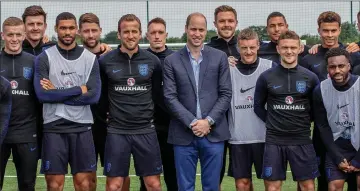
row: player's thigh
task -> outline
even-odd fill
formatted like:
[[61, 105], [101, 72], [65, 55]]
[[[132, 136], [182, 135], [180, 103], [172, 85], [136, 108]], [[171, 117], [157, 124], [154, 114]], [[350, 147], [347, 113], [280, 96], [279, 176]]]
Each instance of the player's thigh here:
[[41, 156], [42, 156], [41, 173], [45, 174], [54, 175], [60, 175], [67, 174], [69, 157], [69, 145], [66, 134], [50, 133], [43, 133]]
[[92, 132], [91, 130], [83, 132], [69, 134], [68, 139], [69, 144], [70, 156], [69, 162], [71, 167], [71, 173], [74, 175], [78, 173], [95, 172], [97, 169], [95, 152], [95, 148], [93, 140]]
[[[347, 178], [348, 180], [348, 174], [340, 170], [336, 164], [333, 161], [330, 156], [331, 155], [326, 154], [325, 165], [325, 171], [327, 180], [329, 185], [332, 184], [333, 188], [335, 186], [339, 187], [338, 185], [341, 183], [346, 181]], [[340, 186], [343, 187], [343, 186], [344, 185]]]
[[318, 164], [314, 148], [312, 144], [308, 144], [306, 145], [287, 146], [287, 147], [286, 151], [288, 160], [290, 165], [294, 181], [301, 181], [310, 180], [314, 179], [320, 175], [318, 168]]
[[264, 155], [265, 143], [254, 143], [250, 145], [253, 147], [251, 147], [253, 163], [255, 168], [257, 178], [260, 179], [261, 179], [261, 175], [263, 170], [263, 163]]
[[251, 179], [252, 177], [252, 164], [253, 162], [251, 152], [251, 148], [250, 144], [230, 144], [230, 151], [229, 176], [233, 177], [235, 179]]
[[115, 134], [109, 133], [107, 135], [105, 146], [105, 154], [104, 158], [105, 164], [104, 171], [104, 175], [108, 177], [127, 177], [129, 174], [130, 161], [131, 153], [132, 142], [128, 139], [130, 135]]
[[38, 147], [36, 142], [31, 142], [33, 143], [24, 143], [14, 144], [13, 151], [13, 161], [14, 161], [18, 177], [20, 177], [23, 179], [27, 179], [30, 181], [35, 181], [37, 169], [38, 159]]
[[281, 181], [286, 180], [287, 160], [286, 152], [285, 151], [284, 146], [269, 144], [265, 144], [263, 160], [263, 166], [262, 177], [264, 180], [271, 181]]
[[137, 177], [138, 176], [143, 176], [141, 177], [149, 176], [158, 175], [162, 173], [162, 164], [159, 144], [158, 143], [156, 131], [152, 133], [135, 135], [132, 135], [132, 152], [134, 159], [134, 163]]

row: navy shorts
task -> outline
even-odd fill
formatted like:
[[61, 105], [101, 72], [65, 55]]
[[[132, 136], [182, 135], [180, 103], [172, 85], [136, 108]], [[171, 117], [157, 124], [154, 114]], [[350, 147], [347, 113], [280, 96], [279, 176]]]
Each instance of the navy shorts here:
[[130, 159], [132, 153], [134, 162], [135, 167], [136, 175], [142, 177], [147, 176], [158, 175], [162, 173], [162, 164], [160, 150], [157, 138], [156, 132], [146, 134], [138, 134], [132, 135], [116, 134], [108, 133], [107, 135], [105, 147], [105, 160], [104, 175], [110, 177], [126, 177], [129, 175]]
[[318, 168], [318, 164], [314, 148], [312, 144], [304, 145], [297, 145], [291, 146], [285, 145], [281, 145], [265, 144], [263, 167], [262, 178], [266, 180], [275, 181], [282, 180], [286, 180], [287, 163], [289, 162], [293, 177], [293, 181], [302, 181], [307, 180], [314, 179], [320, 175]]
[[97, 168], [96, 161], [94, 144], [93, 139], [92, 132], [90, 129], [89, 131], [77, 133], [43, 133], [42, 150], [42, 158], [41, 173], [46, 174], [59, 174], [59, 175], [68, 173], [68, 164], [70, 164], [71, 170], [71, 174], [75, 174], [81, 172], [95, 172]]
[[[342, 171], [338, 168], [338, 165], [336, 165], [328, 154], [326, 154], [325, 167], [326, 176], [329, 183], [330, 182], [336, 180], [347, 180], [350, 175], [354, 173], [346, 173]], [[354, 158], [357, 152], [355, 149], [351, 151], [346, 151], [340, 148], [338, 148], [342, 151], [340, 151], [347, 160], [348, 162], [352, 160], [352, 158]], [[358, 172], [354, 174], [359, 174]]]
[[261, 179], [263, 160], [264, 148], [265, 144], [263, 143], [254, 143], [250, 144], [230, 144], [230, 155], [229, 164], [228, 175], [235, 178], [236, 179], [246, 178], [247, 179], [252, 179], [252, 167], [254, 163], [254, 165], [257, 177], [257, 178]]

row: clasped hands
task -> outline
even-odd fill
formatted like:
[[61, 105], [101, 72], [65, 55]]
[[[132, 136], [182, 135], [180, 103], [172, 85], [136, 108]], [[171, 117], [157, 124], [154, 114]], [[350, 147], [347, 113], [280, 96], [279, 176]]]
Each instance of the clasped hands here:
[[342, 159], [344, 160], [338, 165], [339, 169], [346, 173], [359, 172], [360, 172], [360, 169], [353, 166], [352, 166], [350, 162], [349, 163], [346, 159]]
[[191, 123], [191, 128], [193, 132], [196, 136], [201, 137], [205, 136], [209, 134], [211, 129], [209, 122], [207, 119], [200, 119], [196, 121], [192, 124]]

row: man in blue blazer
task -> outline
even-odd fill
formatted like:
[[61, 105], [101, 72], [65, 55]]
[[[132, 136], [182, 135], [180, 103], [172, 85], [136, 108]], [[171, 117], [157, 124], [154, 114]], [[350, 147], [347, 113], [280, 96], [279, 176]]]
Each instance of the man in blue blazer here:
[[219, 50], [204, 45], [207, 28], [206, 19], [204, 15], [200, 13], [192, 13], [187, 18], [185, 28], [187, 35], [187, 42], [185, 47], [181, 50], [167, 57], [164, 62], [163, 77], [165, 102], [171, 113], [172, 117], [169, 128], [168, 142], [174, 145], [175, 161], [177, 175], [177, 179], [180, 191], [193, 191], [195, 186], [196, 170], [198, 158], [200, 159], [201, 167], [202, 185], [204, 191], [214, 191], [219, 189], [219, 185], [220, 173], [222, 165], [224, 145], [224, 141], [230, 138], [229, 129], [225, 114], [230, 105], [232, 90], [229, 67], [226, 54]]

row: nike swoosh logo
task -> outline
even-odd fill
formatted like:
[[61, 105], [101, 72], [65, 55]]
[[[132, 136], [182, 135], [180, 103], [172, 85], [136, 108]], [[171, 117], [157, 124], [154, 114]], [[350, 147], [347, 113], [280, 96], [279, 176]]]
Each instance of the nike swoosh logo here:
[[240, 91], [242, 93], [244, 93], [256, 87], [254, 86], [247, 89], [244, 89], [243, 91], [242, 87]]
[[5, 72], [5, 70], [1, 70], [0, 73]]
[[91, 165], [91, 168], [94, 168], [96, 166], [96, 162], [95, 164]]
[[61, 73], [61, 75], [69, 75], [77, 72], [69, 72], [67, 73], [62, 70]]
[[337, 105], [337, 108], [340, 109], [345, 107], [350, 104], [346, 104], [342, 106]]
[[321, 65], [319, 64], [315, 64], [314, 66], [315, 68]]
[[120, 72], [122, 70], [120, 69], [116, 70], [111, 71], [114, 73]]
[[30, 148], [31, 151], [35, 151], [36, 149], [36, 147], [32, 148]]
[[282, 85], [277, 85], [279, 86], [273, 86], [273, 89], [277, 89], [282, 87]]

